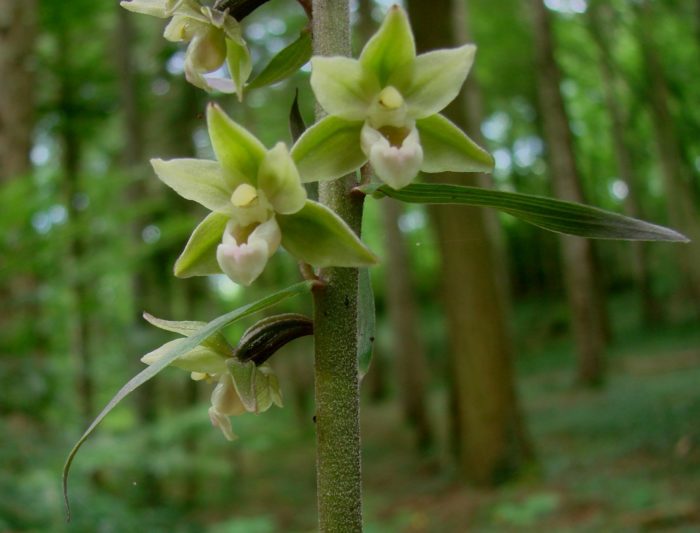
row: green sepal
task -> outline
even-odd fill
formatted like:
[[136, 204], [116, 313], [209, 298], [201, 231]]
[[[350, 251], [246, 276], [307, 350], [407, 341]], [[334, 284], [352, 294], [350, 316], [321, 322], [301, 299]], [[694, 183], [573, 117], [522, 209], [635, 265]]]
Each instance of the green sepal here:
[[365, 70], [373, 73], [377, 76], [379, 83], [383, 87], [392, 83], [397, 75], [403, 76], [402, 70], [411, 65], [416, 56], [414, 39], [407, 16], [404, 10], [395, 4], [389, 10], [380, 28], [367, 43], [361, 53], [359, 60]]
[[472, 66], [476, 49], [474, 45], [468, 44], [454, 49], [438, 50], [419, 55], [416, 59], [413, 68], [413, 75], [407, 89], [402, 92], [409, 110], [409, 115], [413, 118], [424, 118], [439, 112], [457, 97]]
[[[226, 357], [211, 348], [200, 345], [184, 353], [171, 362], [170, 365], [190, 372], [194, 372], [206, 374], [219, 374], [226, 371]], [[166, 357], [172, 350], [177, 350], [185, 339], [181, 338], [168, 342], [145, 355], [141, 358], [141, 362], [152, 365], [159, 361], [162, 357]]]
[[257, 412], [257, 403], [255, 390], [256, 374], [256, 366], [253, 361], [243, 362], [231, 358], [226, 364], [229, 372], [231, 374], [236, 391], [243, 405], [248, 412]]
[[276, 54], [257, 76], [247, 85], [248, 89], [254, 89], [273, 84], [283, 80], [291, 76], [295, 73], [305, 64], [309, 61], [312, 55], [312, 42], [310, 30], [303, 30], [296, 40]]
[[336, 179], [356, 170], [366, 162], [367, 158], [362, 151], [360, 145], [360, 134], [363, 122], [350, 121], [334, 116], [327, 116], [306, 130], [291, 149], [291, 154], [297, 166], [303, 183]]
[[[160, 329], [171, 332], [177, 333], [186, 337], [195, 333], [207, 324], [199, 321], [171, 321], [158, 318], [144, 311], [143, 318], [151, 324]], [[231, 357], [233, 348], [221, 333], [216, 333], [204, 341], [202, 345], [210, 348], [219, 353], [225, 357]]]
[[239, 42], [226, 38], [226, 61], [235, 93], [240, 103], [243, 99], [245, 85], [252, 71], [252, 65], [250, 52], [245, 42]]
[[377, 263], [377, 258], [362, 242], [342, 219], [331, 210], [323, 205], [308, 199], [304, 207], [298, 212], [291, 215], [278, 215], [277, 219], [282, 235], [282, 245], [294, 256], [301, 261], [317, 267], [366, 267]]
[[264, 145], [254, 136], [244, 128], [236, 123], [216, 104], [210, 103], [207, 109], [207, 120], [209, 133], [216, 156], [223, 169], [223, 176], [232, 192], [241, 183], [248, 183], [255, 186], [258, 169], [266, 153]]
[[167, 161], [160, 159], [151, 159], [151, 164], [156, 174], [160, 180], [184, 198], [197, 202], [209, 210], [223, 213], [230, 212], [232, 206], [230, 200], [231, 193], [224, 179], [222, 170], [219, 164], [215, 161], [199, 159], [175, 159]]
[[420, 136], [420, 140], [424, 157], [420, 170], [430, 173], [447, 171], [458, 172], [491, 172], [494, 166], [494, 161], [492, 156], [473, 141], [454, 124], [442, 115], [438, 114], [415, 121]]
[[196, 276], [217, 274], [221, 273], [216, 256], [216, 250], [221, 241], [229, 216], [214, 212], [208, 215], [194, 230], [183, 251], [176, 261], [174, 268], [174, 275], [181, 278]]
[[397, 191], [385, 185], [378, 186], [374, 185], [359, 187], [360, 190], [375, 197], [388, 196], [407, 203], [438, 204], [458, 204], [482, 207], [491, 207], [545, 229], [560, 233], [588, 238], [622, 240], [689, 242], [688, 238], [672, 229], [582, 204], [550, 198], [526, 194], [473, 187], [444, 184], [413, 184]]

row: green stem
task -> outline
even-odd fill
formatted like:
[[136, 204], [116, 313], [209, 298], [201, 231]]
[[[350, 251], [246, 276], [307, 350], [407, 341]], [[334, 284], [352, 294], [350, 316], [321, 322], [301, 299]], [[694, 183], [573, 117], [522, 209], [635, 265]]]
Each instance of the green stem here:
[[[359, 384], [357, 354], [358, 296], [358, 269], [340, 268], [326, 268], [321, 273], [321, 278], [327, 284], [314, 290], [316, 423], [317, 427], [317, 488], [319, 527], [322, 532], [353, 532], [362, 530], [360, 438], [359, 417]], [[313, 0], [314, 55], [351, 55], [348, 0]], [[353, 175], [333, 181], [321, 183], [319, 187], [319, 200], [335, 211], [359, 234], [361, 227], [363, 202], [361, 195], [351, 195], [350, 190], [357, 184]], [[316, 117], [321, 118], [323, 112], [319, 109]]]

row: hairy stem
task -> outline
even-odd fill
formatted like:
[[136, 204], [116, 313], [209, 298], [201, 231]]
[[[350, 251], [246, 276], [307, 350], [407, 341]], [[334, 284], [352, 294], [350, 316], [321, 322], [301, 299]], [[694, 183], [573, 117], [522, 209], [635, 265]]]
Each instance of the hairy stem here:
[[[314, 290], [316, 424], [317, 428], [317, 493], [320, 530], [324, 532], [353, 532], [362, 530], [360, 436], [359, 421], [359, 384], [357, 354], [358, 297], [358, 269], [340, 268], [326, 268], [319, 275], [327, 284]], [[348, 0], [313, 0], [314, 55], [349, 55], [351, 51]], [[361, 228], [363, 196], [349, 194], [357, 184], [353, 175], [333, 181], [321, 183], [319, 187], [319, 200], [338, 213], [359, 234]], [[324, 113], [318, 108], [317, 119]]]

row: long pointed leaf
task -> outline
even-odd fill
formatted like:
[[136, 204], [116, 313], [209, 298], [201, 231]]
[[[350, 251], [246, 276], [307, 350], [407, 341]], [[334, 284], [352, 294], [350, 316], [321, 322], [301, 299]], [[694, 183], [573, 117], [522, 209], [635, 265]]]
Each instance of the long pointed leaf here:
[[77, 452], [96, 427], [117, 404], [138, 387], [155, 376], [178, 357], [188, 352], [219, 331], [230, 324], [240, 319], [255, 313], [289, 298], [309, 291], [313, 283], [312, 281], [306, 281], [291, 286], [252, 303], [239, 308], [215, 319], [205, 325], [195, 333], [174, 343], [171, 349], [164, 353], [158, 361], [146, 368], [126, 383], [108, 403], [86, 430], [70, 452], [63, 468], [63, 490], [67, 516], [67, 520], [70, 520], [70, 508], [68, 496], [68, 477], [71, 465]]
[[442, 184], [413, 184], [400, 190], [394, 190], [387, 186], [368, 185], [360, 188], [363, 192], [377, 196], [388, 196], [407, 203], [438, 204], [458, 204], [494, 208], [550, 231], [588, 238], [626, 240], [689, 242], [687, 237], [671, 229], [597, 208], [577, 203], [532, 195], [465, 186]]

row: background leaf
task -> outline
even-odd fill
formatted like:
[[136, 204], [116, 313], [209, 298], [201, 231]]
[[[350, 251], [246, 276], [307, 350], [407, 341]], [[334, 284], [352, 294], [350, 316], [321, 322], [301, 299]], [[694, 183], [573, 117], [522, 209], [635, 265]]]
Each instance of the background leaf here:
[[487, 189], [475, 187], [441, 184], [413, 184], [400, 190], [396, 190], [384, 185], [380, 186], [372, 185], [359, 188], [369, 194], [388, 196], [407, 203], [438, 204], [459, 204], [483, 207], [491, 207], [550, 231], [589, 238], [607, 239], [688, 242], [687, 237], [671, 229], [582, 204], [533, 195]]

